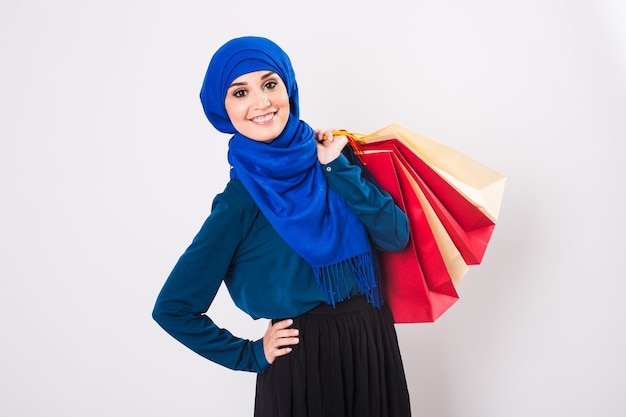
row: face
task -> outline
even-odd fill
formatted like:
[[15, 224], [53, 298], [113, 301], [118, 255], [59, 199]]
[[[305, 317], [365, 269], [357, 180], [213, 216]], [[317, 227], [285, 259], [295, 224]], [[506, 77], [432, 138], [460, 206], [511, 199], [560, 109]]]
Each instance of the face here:
[[253, 140], [261, 142], [270, 142], [280, 135], [286, 126], [290, 112], [289, 98], [286, 87], [281, 78], [273, 71], [257, 71], [245, 74], [235, 79], [228, 88], [225, 100], [225, 107], [230, 121], [239, 133]]

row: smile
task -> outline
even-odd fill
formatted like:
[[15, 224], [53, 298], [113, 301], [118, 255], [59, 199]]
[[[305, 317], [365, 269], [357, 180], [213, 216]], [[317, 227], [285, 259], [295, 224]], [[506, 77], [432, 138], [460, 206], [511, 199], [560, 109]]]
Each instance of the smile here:
[[249, 120], [253, 122], [253, 123], [260, 124], [264, 124], [271, 121], [275, 118], [275, 112], [274, 112], [263, 115], [255, 117]]

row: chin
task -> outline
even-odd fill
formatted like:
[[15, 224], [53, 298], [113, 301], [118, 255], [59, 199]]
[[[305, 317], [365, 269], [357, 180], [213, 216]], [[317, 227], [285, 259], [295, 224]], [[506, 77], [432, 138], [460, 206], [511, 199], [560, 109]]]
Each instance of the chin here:
[[249, 137], [251, 138], [255, 138], [255, 140], [262, 142], [271, 142], [277, 138], [282, 132], [284, 129], [284, 125], [282, 129], [270, 129], [259, 132], [258, 130], [256, 135], [255, 136], [253, 132], [250, 132], [254, 135]]

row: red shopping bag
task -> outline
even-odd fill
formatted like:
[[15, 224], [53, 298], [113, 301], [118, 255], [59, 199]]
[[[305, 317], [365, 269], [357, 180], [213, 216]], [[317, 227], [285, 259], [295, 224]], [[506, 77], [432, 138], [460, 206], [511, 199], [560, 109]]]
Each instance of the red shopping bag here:
[[397, 125], [393, 125], [373, 134], [366, 136], [344, 132], [336, 132], [346, 134], [355, 153], [372, 175], [406, 213], [410, 222], [410, 241], [405, 250], [397, 253], [382, 252], [381, 266], [383, 293], [397, 323], [433, 322], [458, 300], [456, 288], [469, 266], [481, 262], [495, 226], [504, 186], [504, 176], [444, 145], [439, 144]]
[[398, 139], [395, 138], [362, 146], [361, 152], [366, 153], [375, 150], [381, 151], [386, 150], [398, 155], [411, 172], [452, 239], [466, 262], [470, 265], [478, 264], [481, 262], [496, 224], [482, 211], [442, 177], [422, 159]]
[[365, 153], [358, 156], [383, 188], [393, 197], [395, 202], [408, 215], [410, 226], [410, 240], [405, 249], [400, 252], [382, 252], [380, 259], [383, 295], [390, 308], [396, 323], [433, 322], [459, 299], [446, 265], [429, 224], [424, 210], [419, 200], [401, 159], [398, 155], [390, 151]]

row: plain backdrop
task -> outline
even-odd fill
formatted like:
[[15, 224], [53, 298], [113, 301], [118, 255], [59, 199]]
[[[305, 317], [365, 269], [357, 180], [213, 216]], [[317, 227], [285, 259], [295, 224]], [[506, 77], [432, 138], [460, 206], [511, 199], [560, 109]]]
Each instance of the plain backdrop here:
[[[302, 118], [315, 127], [343, 128], [368, 133], [395, 122], [458, 150], [508, 176], [500, 217], [482, 265], [472, 267], [459, 288], [460, 300], [435, 323], [397, 325], [415, 415], [433, 417], [624, 416], [626, 369], [625, 256], [624, 156], [626, 132], [626, 9], [621, 0], [432, 1], [243, 1], [26, 0], [0, 3], [0, 416], [251, 416], [255, 375], [223, 369], [188, 350], [165, 333], [151, 319], [152, 304], [171, 269], [210, 212], [210, 203], [228, 180], [227, 137], [215, 131], [204, 116], [197, 96], [210, 56], [223, 43], [234, 36], [257, 35], [273, 38], [291, 56], [300, 88]], [[247, 339], [261, 338], [267, 321], [253, 321], [236, 309], [223, 289], [208, 313], [222, 326]]]

